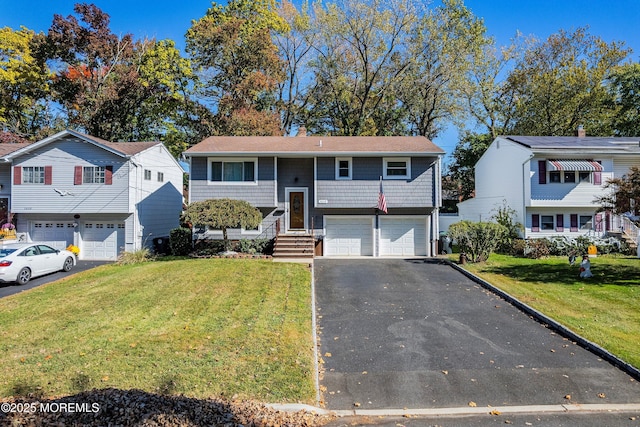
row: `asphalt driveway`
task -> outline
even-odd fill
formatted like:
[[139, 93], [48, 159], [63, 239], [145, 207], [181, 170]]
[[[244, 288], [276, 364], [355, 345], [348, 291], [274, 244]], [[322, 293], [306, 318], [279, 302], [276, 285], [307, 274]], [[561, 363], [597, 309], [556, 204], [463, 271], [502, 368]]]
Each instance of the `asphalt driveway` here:
[[49, 283], [74, 274], [83, 271], [102, 265], [111, 263], [107, 261], [91, 261], [79, 260], [72, 270], [68, 272], [61, 271], [38, 277], [32, 279], [25, 285], [21, 286], [14, 283], [0, 283], [0, 298], [18, 293], [44, 284]]
[[330, 410], [397, 409], [543, 405], [640, 403], [640, 384], [631, 377], [595, 355], [552, 331], [447, 265], [433, 260], [343, 259], [315, 259], [316, 304], [323, 372], [320, 381], [326, 406]]

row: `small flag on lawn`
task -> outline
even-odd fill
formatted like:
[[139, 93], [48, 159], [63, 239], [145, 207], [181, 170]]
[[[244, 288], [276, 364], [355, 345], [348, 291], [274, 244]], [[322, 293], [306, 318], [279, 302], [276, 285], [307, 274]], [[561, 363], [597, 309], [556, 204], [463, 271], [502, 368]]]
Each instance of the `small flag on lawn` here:
[[387, 206], [386, 199], [384, 194], [382, 182], [382, 177], [380, 180], [380, 187], [378, 201], [377, 209], [384, 212], [386, 215], [387, 211]]

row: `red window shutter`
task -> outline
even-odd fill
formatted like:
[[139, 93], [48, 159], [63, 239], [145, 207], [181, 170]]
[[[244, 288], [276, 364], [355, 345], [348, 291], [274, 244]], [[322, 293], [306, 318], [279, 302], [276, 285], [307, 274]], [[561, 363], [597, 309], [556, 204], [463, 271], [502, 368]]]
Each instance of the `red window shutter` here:
[[602, 183], [602, 173], [599, 171], [595, 171], [593, 174], [594, 181], [594, 185], [601, 185]]
[[83, 167], [81, 166], [75, 166], [74, 171], [74, 185], [80, 185], [82, 184], [83, 172]]
[[538, 180], [539, 184], [546, 184], [546, 160], [539, 160], [538, 163]]
[[47, 185], [51, 185], [52, 183], [52, 166], [45, 166], [44, 169], [44, 184]]
[[14, 169], [14, 176], [13, 183], [14, 185], [18, 185], [22, 184], [22, 176], [21, 178], [22, 167], [18, 166], [14, 166], [13, 171]]
[[532, 232], [539, 232], [540, 230], [539, 225], [540, 227], [540, 215], [538, 214], [533, 214], [532, 217], [532, 226], [531, 228]]
[[570, 231], [574, 232], [578, 231], [578, 215], [576, 214], [571, 214], [570, 217]]
[[556, 217], [556, 231], [562, 232], [563, 230], [564, 232], [564, 215], [562, 214], [557, 214]]
[[113, 166], [106, 166], [105, 169], [105, 185], [112, 185], [113, 170]]

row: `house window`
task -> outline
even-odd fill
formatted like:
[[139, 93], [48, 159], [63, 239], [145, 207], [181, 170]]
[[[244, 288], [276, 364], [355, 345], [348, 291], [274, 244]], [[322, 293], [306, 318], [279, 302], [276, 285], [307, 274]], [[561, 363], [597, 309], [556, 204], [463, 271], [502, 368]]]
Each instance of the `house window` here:
[[346, 180], [352, 179], [352, 158], [336, 158], [335, 166], [336, 170], [336, 178], [337, 180], [341, 179]]
[[105, 167], [98, 167], [92, 166], [90, 167], [83, 167], [83, 181], [82, 179], [83, 184], [105, 184]]
[[45, 167], [23, 167], [22, 170], [23, 184], [45, 184]]
[[409, 179], [411, 174], [410, 165], [410, 158], [384, 158], [383, 161], [383, 174], [385, 179]]
[[590, 215], [586, 216], [584, 215], [580, 215], [579, 218], [579, 228], [582, 230], [590, 230], [594, 227], [592, 227], [593, 221], [593, 217]]
[[211, 182], [226, 182], [249, 183], [256, 183], [257, 171], [257, 159], [245, 160], [247, 159], [230, 159], [222, 161], [217, 160], [209, 162], [209, 174]]
[[159, 182], [163, 182], [164, 180], [164, 174], [161, 172], [157, 172], [157, 181]]
[[590, 182], [591, 180], [591, 173], [587, 171], [580, 171], [578, 177], [579, 175], [579, 182]]
[[541, 215], [540, 219], [541, 229], [542, 230], [554, 230], [554, 219], [553, 215]]
[[564, 182], [567, 183], [575, 183], [576, 181], [576, 172], [574, 171], [564, 171]]
[[151, 170], [149, 170], [145, 169], [144, 172], [144, 180], [151, 180]]
[[561, 175], [559, 171], [553, 171], [549, 172], [549, 182], [552, 183], [560, 183], [561, 181]]

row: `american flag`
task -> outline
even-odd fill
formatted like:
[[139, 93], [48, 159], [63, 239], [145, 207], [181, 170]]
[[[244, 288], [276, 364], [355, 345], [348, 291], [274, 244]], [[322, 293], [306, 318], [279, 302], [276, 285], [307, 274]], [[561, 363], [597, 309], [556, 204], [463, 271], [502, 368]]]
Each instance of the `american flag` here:
[[378, 201], [377, 209], [385, 213], [386, 215], [387, 211], [387, 205], [386, 200], [383, 189], [382, 180], [380, 180], [380, 187]]

